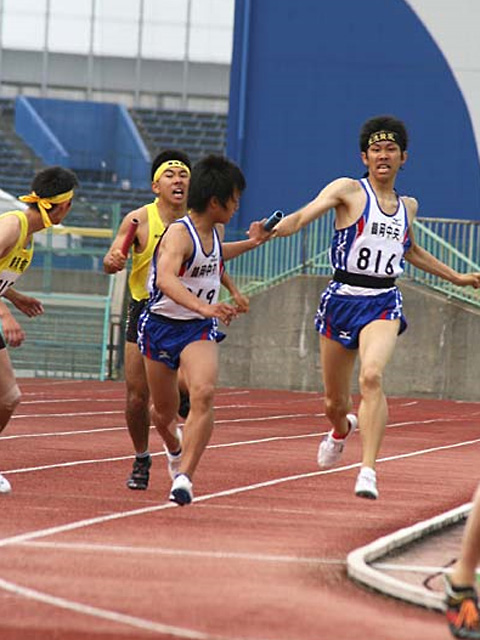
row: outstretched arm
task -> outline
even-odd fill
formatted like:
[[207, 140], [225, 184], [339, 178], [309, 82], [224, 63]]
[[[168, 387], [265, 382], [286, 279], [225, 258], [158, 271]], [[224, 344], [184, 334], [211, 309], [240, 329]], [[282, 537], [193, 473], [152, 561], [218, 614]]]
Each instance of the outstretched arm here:
[[358, 182], [349, 178], [339, 178], [328, 184], [313, 200], [303, 207], [295, 212], [288, 215], [281, 220], [273, 230], [273, 235], [281, 237], [292, 235], [296, 233], [316, 219], [327, 213], [330, 209], [338, 207], [343, 204], [347, 204], [349, 197], [360, 189]]
[[412, 227], [410, 227], [409, 234], [411, 242], [411, 247], [405, 255], [406, 260], [415, 267], [433, 275], [437, 276], [458, 286], [471, 286], [475, 288], [480, 288], [480, 273], [461, 274], [445, 264], [416, 243]]
[[262, 219], [264, 220], [252, 222], [247, 233], [249, 239], [233, 242], [222, 242], [222, 251], [224, 260], [227, 261], [232, 259], [246, 252], [254, 249], [263, 244], [271, 238], [273, 237], [273, 232], [264, 230], [263, 225], [266, 219]]

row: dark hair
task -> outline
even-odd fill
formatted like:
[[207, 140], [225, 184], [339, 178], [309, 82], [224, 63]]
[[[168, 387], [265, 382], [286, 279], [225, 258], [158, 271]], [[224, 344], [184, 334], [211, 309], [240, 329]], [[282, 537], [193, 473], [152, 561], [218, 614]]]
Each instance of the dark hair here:
[[61, 166], [52, 166], [41, 170], [35, 175], [31, 184], [31, 191], [34, 191], [38, 196], [45, 197], [49, 197], [68, 192], [78, 185], [78, 180], [74, 172]]
[[178, 160], [182, 162], [191, 170], [191, 162], [189, 156], [184, 152], [180, 150], [174, 149], [166, 149], [158, 154], [154, 159], [151, 166], [151, 180], [153, 181], [156, 170], [165, 162], [171, 160]]
[[234, 194], [235, 189], [242, 193], [246, 186], [245, 178], [240, 168], [226, 157], [219, 155], [209, 155], [196, 163], [193, 167], [190, 182], [188, 201], [188, 208], [200, 212], [205, 211], [212, 197], [216, 197], [224, 208], [228, 201]]
[[368, 148], [368, 143], [370, 136], [374, 133], [381, 131], [389, 131], [395, 133], [399, 145], [402, 152], [406, 150], [408, 145], [408, 134], [404, 123], [400, 120], [390, 115], [380, 115], [367, 120], [362, 126], [359, 137], [360, 149], [362, 152], [366, 152]]

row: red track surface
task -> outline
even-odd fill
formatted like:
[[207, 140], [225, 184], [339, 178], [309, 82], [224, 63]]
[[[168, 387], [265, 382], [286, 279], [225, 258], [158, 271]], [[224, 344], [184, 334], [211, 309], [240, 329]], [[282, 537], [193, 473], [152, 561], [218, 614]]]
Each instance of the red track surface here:
[[23, 402], [0, 441], [1, 469], [13, 485], [12, 495], [1, 496], [0, 563], [0, 640], [191, 638], [265, 640], [449, 640], [443, 617], [368, 591], [346, 578], [345, 559], [348, 552], [381, 536], [469, 501], [477, 484], [480, 437], [480, 404], [395, 398], [390, 400], [390, 420], [378, 469], [380, 500], [373, 502], [355, 498], [353, 488], [360, 456], [360, 436], [354, 435], [345, 452], [342, 466], [326, 473], [317, 470], [316, 455], [320, 437], [328, 429], [321, 398], [315, 394], [278, 391], [226, 389], [218, 391], [215, 434], [194, 480], [195, 504], [181, 509], [166, 501], [170, 485], [159, 437], [152, 430], [151, 449], [155, 453], [150, 486], [147, 492], [130, 492], [124, 485], [131, 466], [131, 445], [123, 422], [124, 390], [121, 383], [62, 382], [26, 380], [22, 382]]

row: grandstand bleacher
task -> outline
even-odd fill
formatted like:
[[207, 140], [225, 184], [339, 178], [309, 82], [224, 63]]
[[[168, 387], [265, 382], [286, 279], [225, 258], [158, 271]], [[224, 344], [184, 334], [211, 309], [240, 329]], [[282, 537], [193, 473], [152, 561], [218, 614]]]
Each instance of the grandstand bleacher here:
[[[130, 110], [130, 114], [152, 158], [164, 148], [178, 148], [188, 153], [193, 163], [204, 155], [211, 153], [225, 153], [226, 143], [226, 115], [213, 113], [136, 108]], [[126, 180], [117, 183], [115, 174], [94, 168], [77, 170], [73, 167], [80, 179], [80, 187], [77, 191], [76, 205], [69, 217], [69, 224], [81, 226], [94, 226], [103, 227], [111, 225], [111, 218], [104, 213], [106, 205], [119, 203], [121, 216], [153, 198], [150, 189], [133, 188]], [[15, 100], [6, 98], [0, 98], [0, 188], [14, 196], [25, 194], [36, 171], [43, 166], [42, 162], [15, 132], [14, 119]]]

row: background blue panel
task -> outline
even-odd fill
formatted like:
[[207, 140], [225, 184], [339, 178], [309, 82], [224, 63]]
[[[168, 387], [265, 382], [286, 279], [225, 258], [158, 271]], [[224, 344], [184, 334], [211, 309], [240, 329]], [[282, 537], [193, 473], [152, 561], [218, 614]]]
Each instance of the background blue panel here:
[[147, 188], [151, 185], [148, 179], [150, 164], [149, 154], [126, 108], [115, 104], [36, 98], [19, 97], [16, 101], [15, 118], [16, 131], [35, 152], [48, 164], [60, 164], [81, 172], [91, 172], [92, 176], [97, 175], [111, 179], [114, 175], [117, 183], [127, 179], [133, 187]]
[[392, 114], [405, 121], [410, 134], [409, 159], [397, 181], [399, 193], [415, 196], [420, 202], [419, 216], [480, 220], [480, 172], [479, 159], [469, 114], [461, 92], [443, 55], [417, 16], [403, 0], [335, 1], [299, 0], [236, 0], [234, 49], [232, 62], [227, 154], [241, 165], [248, 180], [240, 211], [230, 225], [243, 230], [249, 222], [278, 208], [290, 212], [313, 198], [328, 181], [341, 176], [361, 177], [363, 171], [358, 144], [359, 129], [365, 120], [379, 114]]

